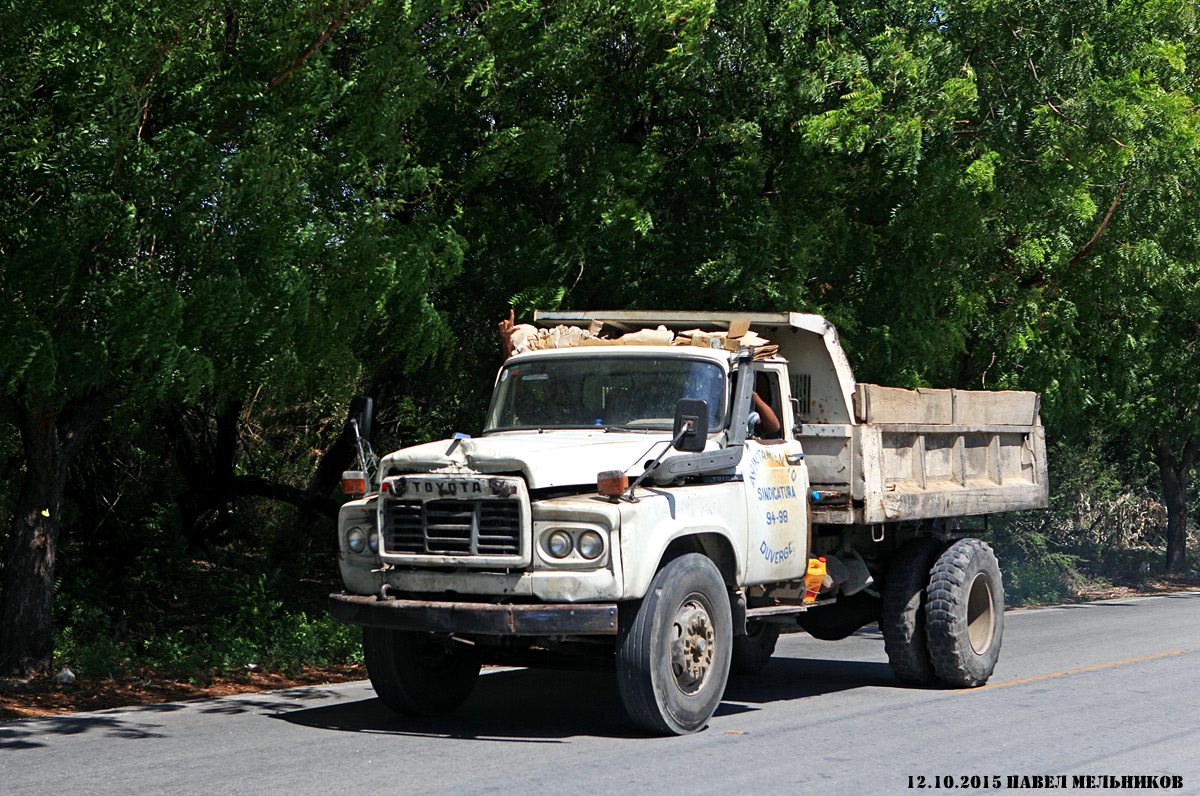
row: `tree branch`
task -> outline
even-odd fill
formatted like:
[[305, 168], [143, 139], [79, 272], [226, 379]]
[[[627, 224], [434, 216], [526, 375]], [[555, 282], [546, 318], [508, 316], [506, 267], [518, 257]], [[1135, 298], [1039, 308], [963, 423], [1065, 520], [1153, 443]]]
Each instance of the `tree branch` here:
[[335, 32], [347, 21], [351, 15], [370, 2], [370, 0], [359, 0], [353, 7], [345, 11], [344, 16], [331, 22], [324, 32], [284, 69], [269, 82], [268, 89], [274, 88], [283, 82], [314, 53], [321, 46], [330, 39]]
[[1117, 193], [1095, 234], [1083, 248], [1069, 259], [1068, 265], [1073, 266], [1090, 256], [1092, 249], [1105, 230], [1115, 211], [1123, 194], [1126, 182], [1121, 182]]
[[336, 519], [339, 509], [339, 504], [327, 496], [319, 495], [284, 484], [274, 483], [257, 476], [235, 476], [230, 483], [231, 493], [237, 497], [262, 497], [291, 504], [306, 512]]
[[[358, 0], [350, 9], [343, 3], [343, 16], [332, 20], [310, 45], [286, 67], [269, 81], [267, 87], [268, 91], [282, 84], [346, 23], [352, 15], [368, 4], [372, 0]], [[217, 139], [253, 107], [253, 102], [248, 102], [241, 107], [208, 136], [209, 143], [215, 143]]]
[[1196, 461], [1197, 455], [1200, 454], [1200, 436], [1193, 436], [1188, 438], [1183, 450], [1180, 465], [1181, 474], [1184, 479], [1189, 479]]

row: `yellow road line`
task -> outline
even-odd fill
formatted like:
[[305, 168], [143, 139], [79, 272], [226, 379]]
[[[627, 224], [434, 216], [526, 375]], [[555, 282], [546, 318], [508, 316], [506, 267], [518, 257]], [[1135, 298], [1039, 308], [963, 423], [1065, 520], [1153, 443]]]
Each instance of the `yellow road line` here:
[[976, 692], [996, 688], [1048, 679], [1073, 674], [1106, 668], [1191, 652], [1190, 648], [1179, 650], [1085, 667], [1048, 674], [986, 685], [976, 688], [962, 689], [960, 693]]

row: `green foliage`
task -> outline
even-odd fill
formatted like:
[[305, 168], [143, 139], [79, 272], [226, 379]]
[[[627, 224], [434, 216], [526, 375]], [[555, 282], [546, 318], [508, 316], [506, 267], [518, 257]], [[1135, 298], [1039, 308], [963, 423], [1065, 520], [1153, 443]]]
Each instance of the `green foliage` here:
[[[235, 676], [252, 671], [275, 672], [291, 676], [313, 667], [361, 662], [361, 634], [357, 628], [337, 622], [326, 614], [311, 615], [304, 612], [285, 612], [263, 616], [258, 610], [250, 610], [221, 622], [210, 632], [198, 627], [172, 630], [145, 629], [149, 637], [138, 640], [125, 638], [113, 630], [106, 616], [73, 614], [68, 617], [69, 624], [55, 634], [56, 665], [69, 666], [76, 674], [93, 677], [127, 676], [151, 669], [201, 681], [214, 675]], [[265, 624], [261, 630], [246, 625], [252, 615]]]
[[[1, 68], [6, 77], [0, 182], [14, 198], [3, 218], [5, 326], [15, 334], [0, 363], [5, 393], [51, 400], [115, 384], [124, 392], [153, 389], [186, 396], [241, 394], [264, 383], [288, 397], [344, 387], [358, 334], [398, 296], [416, 300], [457, 266], [459, 243], [447, 226], [406, 209], [436, 187], [436, 174], [415, 162], [402, 130], [432, 90], [409, 39], [393, 39], [405, 16], [365, 7], [346, 20], [354, 34], [329, 41], [305, 58], [302, 43], [317, 37], [322, 27], [302, 4], [283, 5], [267, 13], [221, 3], [137, 14], [119, 4], [29, 5], [9, 29], [14, 43]], [[414, 343], [411, 356], [429, 355]]]
[[[82, 561], [71, 564], [56, 591], [56, 660], [81, 675], [112, 676], [150, 669], [201, 679], [214, 674], [235, 675], [253, 670], [294, 674], [306, 666], [351, 663], [361, 660], [359, 629], [333, 621], [320, 602], [333, 586], [328, 580], [303, 587], [284, 578], [282, 561], [266, 553], [248, 559], [234, 549], [210, 549], [207, 560], [197, 560], [180, 546], [163, 549], [154, 545], [179, 538], [151, 524], [126, 541], [137, 554], [132, 561], [114, 561], [111, 568], [102, 572]], [[271, 545], [244, 533], [241, 538], [266, 550]], [[169, 526], [171, 514], [159, 511], [160, 522]]]
[[[1165, 572], [1163, 549], [1167, 510], [1161, 501], [1145, 484], [1153, 481], [1152, 474], [1137, 457], [1138, 449], [1127, 447], [1125, 439], [1094, 428], [1082, 443], [1059, 440], [1049, 451], [1051, 486], [1049, 510], [991, 517], [989, 539], [999, 555], [1005, 575], [1005, 593], [1010, 605], [1047, 604], [1081, 599], [1091, 589], [1118, 586], [1142, 588]], [[1151, 572], [1142, 573], [1142, 563], [1151, 563]]]
[[[67, 496], [59, 640], [64, 656], [95, 672], [142, 662], [200, 671], [350, 654], [346, 633], [295, 607], [294, 581], [334, 571], [324, 528], [298, 519], [293, 509], [217, 495], [197, 518], [183, 516], [235, 474], [304, 486], [339, 430], [347, 397], [363, 389], [376, 397], [381, 448], [477, 430], [500, 354], [494, 324], [512, 308], [523, 321], [535, 307], [819, 311], [837, 323], [860, 380], [907, 386], [1039, 389], [1051, 444], [1052, 509], [996, 525], [1011, 594], [1039, 602], [1071, 595], [1085, 563], [1163, 544], [1165, 483], [1200, 430], [1200, 347], [1200, 137], [1197, 8], [1181, 0], [1120, 3], [994, 0], [745, 2], [670, 0], [615, 6], [586, 1], [338, 5], [305, 2], [161, 4], [151, 13], [112, 2], [15, 2], [2, 13], [9, 44], [0, 59], [0, 330], [0, 416], [15, 423], [23, 412], [60, 413], [102, 395], [116, 406], [71, 474], [88, 488]], [[13, 519], [26, 452], [9, 423], [0, 428], [0, 522]], [[188, 547], [185, 526], [207, 522], [221, 531]], [[220, 451], [219, 421], [231, 413], [234, 427]], [[1185, 471], [1175, 491], [1196, 498]]]
[[1018, 559], [1004, 566], [1003, 575], [1007, 604], [1014, 607], [1026, 605], [1050, 605], [1074, 601], [1078, 596], [1077, 585], [1080, 579], [1074, 568], [1076, 563], [1074, 558], [1062, 554], [1043, 557], [1034, 561]]

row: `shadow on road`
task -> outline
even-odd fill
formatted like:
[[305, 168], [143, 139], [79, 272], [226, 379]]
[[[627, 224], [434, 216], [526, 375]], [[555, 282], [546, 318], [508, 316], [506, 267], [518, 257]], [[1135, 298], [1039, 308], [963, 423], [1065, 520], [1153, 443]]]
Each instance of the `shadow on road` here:
[[754, 705], [812, 697], [864, 687], [904, 688], [895, 678], [887, 663], [778, 657], [772, 659], [760, 673], [750, 676], [732, 677], [726, 689], [724, 700], [717, 712], [718, 716], [739, 712], [732, 703], [744, 703]]
[[421, 719], [397, 716], [377, 698], [278, 713], [274, 717], [297, 725], [339, 731], [480, 740], [555, 743], [576, 736], [636, 737], [642, 734], [626, 720], [612, 671], [522, 670], [494, 672], [480, 678], [472, 695], [462, 707], [451, 716]]
[[[382, 704], [365, 682], [335, 689], [306, 687], [265, 693], [124, 708], [99, 713], [49, 717], [0, 723], [0, 750], [27, 750], [51, 745], [53, 737], [97, 733], [107, 737], [133, 740], [163, 737], [171, 732], [166, 716], [181, 711], [210, 716], [264, 715], [299, 726], [347, 732], [535, 743], [558, 743], [581, 736], [624, 738], [645, 736], [626, 718], [612, 671], [595, 671], [514, 669], [495, 671], [481, 677], [469, 701], [452, 716], [419, 720], [395, 715]], [[788, 701], [866, 687], [901, 688], [886, 663], [806, 657], [791, 641], [792, 648], [774, 657], [758, 675], [731, 678], [716, 716], [723, 717], [755, 712], [768, 703]]]
[[40, 735], [76, 735], [93, 731], [102, 731], [109, 737], [129, 739], [154, 738], [165, 737], [157, 731], [157, 725], [126, 721], [115, 717], [98, 715], [71, 715], [17, 721], [0, 725], [0, 750], [19, 750], [43, 747], [46, 743], [35, 738]]
[[191, 709], [204, 714], [233, 715], [252, 712], [274, 712], [297, 709], [297, 703], [327, 698], [335, 692], [320, 688], [302, 687], [258, 695], [252, 694], [119, 708], [97, 713], [68, 715], [21, 719], [0, 723], [0, 750], [19, 750], [39, 748], [47, 745], [39, 736], [68, 736], [101, 731], [106, 737], [132, 740], [167, 737], [161, 730], [162, 725], [145, 721], [150, 717]]
[[[274, 718], [306, 727], [351, 732], [497, 741], [555, 743], [579, 736], [626, 738], [646, 735], [630, 723], [623, 710], [612, 671], [513, 670], [494, 673], [481, 677], [471, 698], [455, 714], [446, 717], [419, 719], [396, 716], [378, 698], [276, 713]], [[900, 687], [886, 663], [786, 658], [775, 658], [757, 675], [731, 678], [717, 716], [730, 716], [759, 710], [759, 705], [814, 696], [863, 687]]]

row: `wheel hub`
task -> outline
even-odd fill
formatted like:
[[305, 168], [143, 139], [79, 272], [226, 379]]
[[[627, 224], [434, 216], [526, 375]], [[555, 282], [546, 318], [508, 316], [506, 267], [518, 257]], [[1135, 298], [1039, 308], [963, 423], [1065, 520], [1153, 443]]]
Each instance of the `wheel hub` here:
[[983, 654], [991, 644], [995, 627], [995, 615], [993, 605], [993, 596], [989, 579], [985, 573], [979, 573], [972, 584], [968, 597], [967, 608], [967, 631], [970, 644], [975, 653]]
[[701, 689], [712, 667], [714, 656], [715, 629], [711, 618], [705, 606], [695, 599], [684, 602], [676, 613], [673, 625], [673, 638], [671, 648], [671, 667], [677, 685], [684, 693], [693, 694]]

